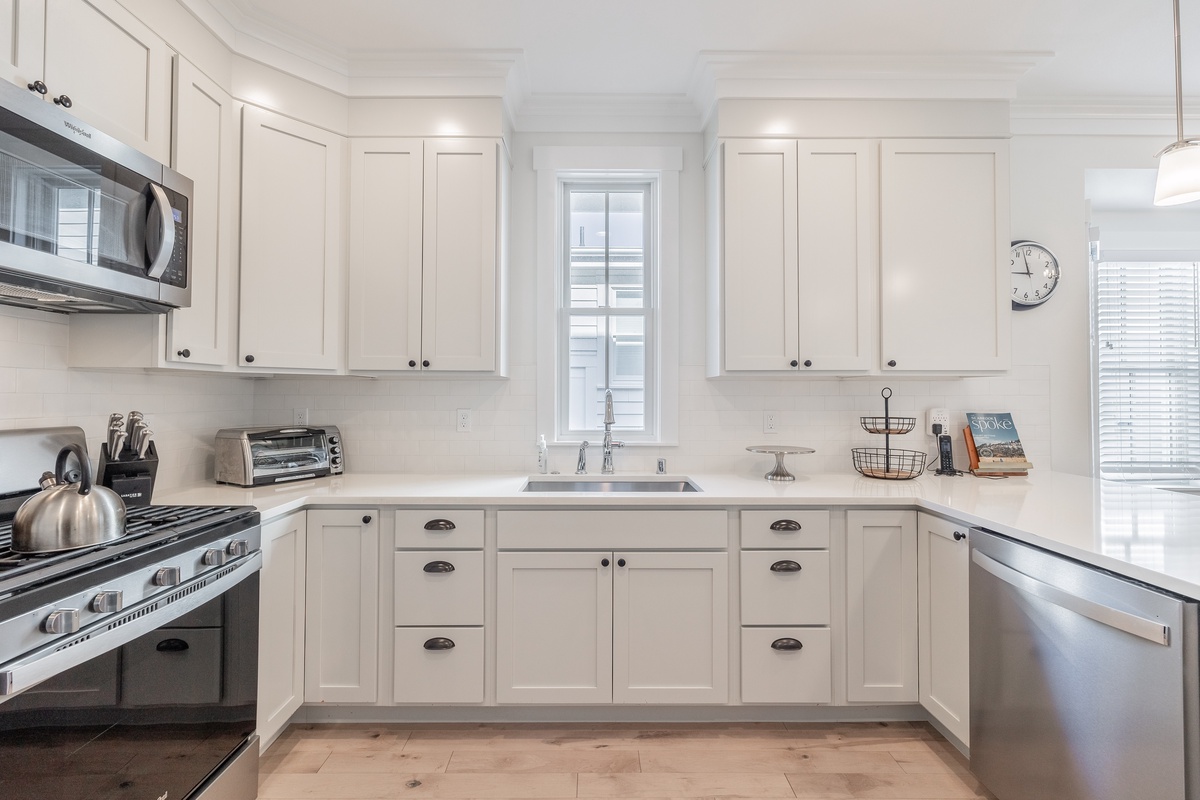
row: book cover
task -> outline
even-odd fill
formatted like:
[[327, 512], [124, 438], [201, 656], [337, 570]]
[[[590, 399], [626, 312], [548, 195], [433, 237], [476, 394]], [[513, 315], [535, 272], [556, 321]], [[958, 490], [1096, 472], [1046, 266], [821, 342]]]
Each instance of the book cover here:
[[967, 412], [966, 417], [981, 465], [1020, 462], [1028, 463], [1025, 452], [1011, 414], [1006, 412], [990, 413]]

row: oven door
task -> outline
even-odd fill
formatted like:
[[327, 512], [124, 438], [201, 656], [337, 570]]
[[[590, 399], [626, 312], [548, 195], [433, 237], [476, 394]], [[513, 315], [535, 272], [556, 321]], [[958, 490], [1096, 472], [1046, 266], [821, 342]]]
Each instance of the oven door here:
[[[0, 280], [33, 289], [53, 289], [63, 283], [102, 290], [171, 306], [188, 305], [187, 230], [191, 182], [63, 112], [6, 86], [0, 97]], [[44, 301], [47, 308], [57, 304], [70, 311], [70, 300]]]
[[218, 596], [154, 630], [97, 655], [0, 703], [0, 797], [67, 800], [220, 798], [224, 800], [251, 800], [257, 795], [257, 739], [254, 735], [256, 715], [259, 575], [254, 572]]

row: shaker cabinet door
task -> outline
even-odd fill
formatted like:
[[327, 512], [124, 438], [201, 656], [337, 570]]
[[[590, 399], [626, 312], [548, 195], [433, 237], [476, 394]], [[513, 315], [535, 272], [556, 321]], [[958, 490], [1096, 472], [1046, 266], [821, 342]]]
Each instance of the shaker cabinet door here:
[[262, 525], [261, 538], [263, 565], [260, 575], [259, 674], [257, 731], [265, 749], [283, 729], [304, 701], [305, 587], [306, 553], [306, 513], [298, 512]]

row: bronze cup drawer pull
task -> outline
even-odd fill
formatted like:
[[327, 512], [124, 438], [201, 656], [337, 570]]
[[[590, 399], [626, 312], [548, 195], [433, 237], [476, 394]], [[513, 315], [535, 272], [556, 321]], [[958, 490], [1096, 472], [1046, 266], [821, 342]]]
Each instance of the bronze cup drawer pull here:
[[782, 560], [774, 563], [770, 566], [770, 571], [780, 573], [796, 573], [801, 571], [802, 567], [798, 562], [791, 560]]
[[801, 530], [801, 525], [797, 521], [788, 519], [782, 519], [774, 522], [770, 525], [770, 530], [777, 532], [795, 532]]
[[435, 637], [424, 642], [424, 649], [432, 651], [443, 651], [453, 649], [456, 645], [451, 639], [443, 637]]
[[426, 573], [449, 573], [455, 571], [454, 565], [450, 562], [438, 560], [430, 562], [424, 565], [423, 570]]
[[778, 651], [788, 651], [790, 652], [799, 651], [803, 648], [803, 644], [798, 640], [794, 638], [781, 638], [774, 641], [770, 647]]
[[456, 530], [456, 526], [452, 521], [445, 519], [435, 519], [425, 522], [424, 529], [428, 531], [444, 532]]

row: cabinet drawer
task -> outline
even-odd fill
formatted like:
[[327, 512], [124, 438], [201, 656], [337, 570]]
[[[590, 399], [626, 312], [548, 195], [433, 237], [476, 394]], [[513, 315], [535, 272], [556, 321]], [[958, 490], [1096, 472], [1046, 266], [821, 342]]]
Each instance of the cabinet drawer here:
[[427, 628], [396, 628], [394, 643], [394, 703], [481, 703], [484, 699], [484, 628]]
[[497, 515], [499, 548], [549, 550], [571, 549], [618, 550], [659, 549], [725, 549], [728, 543], [728, 512], [721, 510], [501, 510]]
[[482, 625], [484, 621], [484, 553], [480, 551], [450, 551], [399, 551], [394, 554], [395, 571], [394, 590], [395, 625]]
[[482, 509], [398, 510], [395, 517], [395, 546], [400, 549], [407, 548], [465, 549], [482, 549], [484, 545], [484, 513]]
[[828, 551], [750, 551], [741, 553], [741, 621], [743, 625], [828, 625], [830, 621], [830, 580]]
[[[831, 680], [831, 655], [830, 630], [826, 628], [743, 628], [741, 647], [742, 681], [742, 702], [747, 703], [828, 703], [832, 701]], [[800, 642], [800, 649], [783, 649], [794, 642]]]
[[743, 510], [741, 514], [741, 543], [743, 548], [827, 548], [829, 544], [830, 515], [828, 510]]

